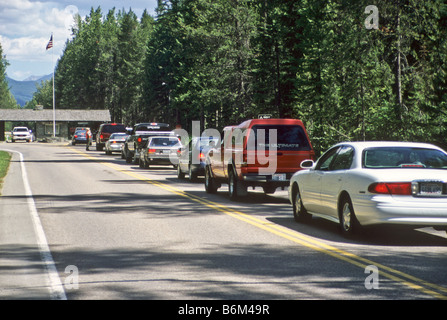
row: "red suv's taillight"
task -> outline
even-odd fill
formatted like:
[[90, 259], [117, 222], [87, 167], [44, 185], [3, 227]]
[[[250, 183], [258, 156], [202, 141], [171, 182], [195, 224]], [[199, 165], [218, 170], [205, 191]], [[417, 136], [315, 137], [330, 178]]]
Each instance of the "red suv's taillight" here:
[[391, 182], [393, 183], [387, 182], [389, 183], [374, 183], [369, 186], [368, 191], [372, 193], [379, 194], [401, 195], [412, 195], [412, 193], [411, 182]]

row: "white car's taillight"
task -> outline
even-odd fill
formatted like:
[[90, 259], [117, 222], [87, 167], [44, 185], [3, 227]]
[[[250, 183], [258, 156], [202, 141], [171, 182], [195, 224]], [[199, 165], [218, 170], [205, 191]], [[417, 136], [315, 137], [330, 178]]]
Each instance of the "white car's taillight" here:
[[368, 191], [371, 193], [379, 194], [402, 195], [412, 195], [412, 186], [411, 182], [381, 182], [377, 183], [374, 183], [369, 186]]

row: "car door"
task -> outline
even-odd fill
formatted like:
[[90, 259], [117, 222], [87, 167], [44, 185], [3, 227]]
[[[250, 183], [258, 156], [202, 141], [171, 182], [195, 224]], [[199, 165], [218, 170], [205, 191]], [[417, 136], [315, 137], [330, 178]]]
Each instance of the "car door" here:
[[323, 178], [326, 173], [329, 169], [330, 165], [334, 159], [339, 149], [338, 146], [328, 150], [318, 161], [314, 169], [304, 176], [304, 179], [300, 185], [300, 190], [302, 194], [303, 203], [307, 210], [314, 213], [319, 213], [322, 211], [321, 192]]
[[327, 171], [325, 171], [321, 178], [321, 191], [320, 195], [321, 199], [321, 213], [338, 219], [338, 198], [346, 179], [346, 172], [351, 168], [354, 154], [354, 149], [350, 146], [342, 146], [337, 152], [329, 166]]

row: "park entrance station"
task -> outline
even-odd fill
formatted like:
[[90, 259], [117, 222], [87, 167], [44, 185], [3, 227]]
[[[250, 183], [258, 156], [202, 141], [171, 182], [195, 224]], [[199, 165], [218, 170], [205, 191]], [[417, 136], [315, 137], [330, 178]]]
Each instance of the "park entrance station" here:
[[[53, 136], [53, 110], [47, 109], [0, 109], [0, 141], [6, 141], [5, 128], [5, 122], [12, 122], [13, 126], [17, 126], [27, 124], [39, 141]], [[106, 110], [68, 110], [60, 109], [55, 111], [56, 127], [56, 137], [62, 139], [70, 139], [76, 127], [89, 127], [93, 129], [97, 128], [102, 123], [111, 121], [110, 111]]]

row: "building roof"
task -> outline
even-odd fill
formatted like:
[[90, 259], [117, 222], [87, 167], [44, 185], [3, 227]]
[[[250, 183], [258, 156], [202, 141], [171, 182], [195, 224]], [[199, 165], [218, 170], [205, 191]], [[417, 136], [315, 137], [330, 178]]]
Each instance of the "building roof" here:
[[[110, 122], [111, 118], [109, 110], [73, 110], [55, 109], [55, 121], [64, 121], [68, 122], [73, 121], [79, 122], [84, 121], [89, 121]], [[0, 109], [0, 121], [53, 121], [53, 110], [51, 109], [36, 110], [28, 109]]]

